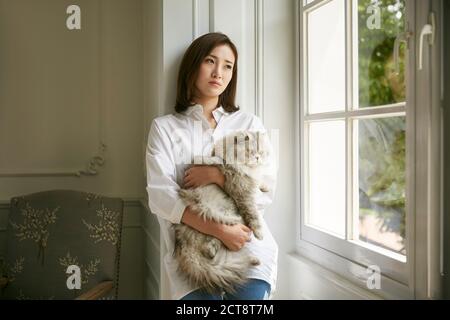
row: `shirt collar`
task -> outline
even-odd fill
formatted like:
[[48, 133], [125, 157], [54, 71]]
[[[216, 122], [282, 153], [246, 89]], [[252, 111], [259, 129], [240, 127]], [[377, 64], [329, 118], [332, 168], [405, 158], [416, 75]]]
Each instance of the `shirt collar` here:
[[[188, 107], [186, 111], [184, 111], [184, 114], [188, 116], [190, 116], [194, 114], [197, 115], [202, 115], [203, 113], [203, 106], [199, 104], [196, 104], [196, 105]], [[225, 115], [230, 114], [221, 106], [213, 110], [213, 116], [222, 117], [220, 116]]]

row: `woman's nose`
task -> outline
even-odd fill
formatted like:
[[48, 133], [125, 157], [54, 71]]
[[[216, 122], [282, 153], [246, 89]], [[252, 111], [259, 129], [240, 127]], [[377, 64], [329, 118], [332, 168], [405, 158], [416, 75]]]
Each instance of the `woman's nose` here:
[[217, 69], [216, 68], [213, 72], [212, 76], [215, 78], [221, 78], [222, 76], [220, 72], [221, 71]]

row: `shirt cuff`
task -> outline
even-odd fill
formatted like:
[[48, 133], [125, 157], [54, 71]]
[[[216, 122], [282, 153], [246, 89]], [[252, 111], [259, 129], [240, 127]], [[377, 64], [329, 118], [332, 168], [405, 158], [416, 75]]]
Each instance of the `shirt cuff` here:
[[171, 219], [170, 221], [175, 224], [180, 224], [184, 212], [187, 206], [184, 201], [183, 199], [178, 199], [175, 204], [172, 210], [171, 215]]

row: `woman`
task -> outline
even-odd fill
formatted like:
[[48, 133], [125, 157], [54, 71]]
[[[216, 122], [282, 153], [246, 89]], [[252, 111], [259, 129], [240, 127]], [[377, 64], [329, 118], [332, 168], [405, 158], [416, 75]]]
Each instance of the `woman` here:
[[[223, 188], [225, 178], [217, 168], [210, 166], [197, 166], [187, 169], [194, 155], [209, 155], [215, 142], [231, 132], [241, 130], [266, 131], [258, 117], [241, 111], [235, 104], [238, 54], [235, 46], [226, 35], [219, 33], [209, 33], [195, 40], [185, 53], [179, 71], [176, 107], [176, 113], [160, 117], [152, 121], [146, 154], [147, 174], [147, 188], [150, 210], [158, 216], [168, 253], [164, 259], [164, 265], [168, 278], [172, 299], [200, 299], [204, 300], [233, 299], [266, 299], [275, 289], [278, 247], [264, 221], [262, 221], [264, 239], [260, 241], [253, 236], [250, 229], [243, 225], [228, 226], [209, 221], [204, 221], [189, 207], [185, 205], [178, 195], [179, 188], [193, 188], [214, 183]], [[211, 295], [198, 288], [191, 287], [177, 271], [177, 261], [173, 258], [174, 242], [174, 234], [171, 225], [183, 223], [203, 233], [216, 237], [230, 250], [237, 251], [246, 246], [251, 253], [260, 259], [261, 264], [251, 269], [246, 286], [238, 289], [235, 294]], [[276, 181], [275, 161], [271, 161], [271, 169], [264, 176], [265, 184], [270, 187], [271, 192], [265, 193], [259, 192], [255, 200], [258, 210], [262, 214], [265, 207], [272, 202]]]

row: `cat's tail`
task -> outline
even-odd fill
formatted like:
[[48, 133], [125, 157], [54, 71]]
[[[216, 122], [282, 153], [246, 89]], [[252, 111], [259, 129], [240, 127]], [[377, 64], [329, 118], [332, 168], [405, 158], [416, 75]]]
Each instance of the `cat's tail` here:
[[192, 285], [203, 288], [210, 293], [221, 293], [222, 290], [231, 293], [235, 292], [238, 286], [245, 284], [247, 281], [247, 273], [249, 268], [260, 263], [258, 259], [239, 251], [235, 252], [223, 249], [218, 251], [216, 255], [213, 259], [209, 259], [197, 250], [186, 248], [180, 249], [184, 252], [180, 255], [179, 271], [186, 276]]

